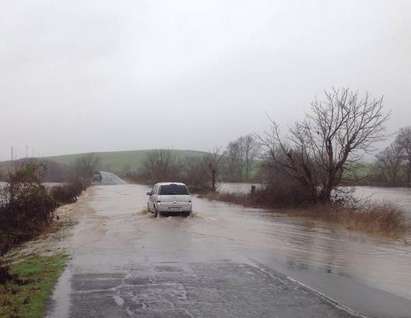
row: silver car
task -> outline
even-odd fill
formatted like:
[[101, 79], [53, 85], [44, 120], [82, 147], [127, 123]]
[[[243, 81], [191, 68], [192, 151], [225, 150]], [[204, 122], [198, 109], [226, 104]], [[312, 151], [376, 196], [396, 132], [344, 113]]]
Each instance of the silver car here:
[[156, 217], [164, 213], [183, 213], [184, 216], [189, 216], [192, 211], [192, 197], [186, 185], [182, 183], [172, 182], [162, 183], [158, 183], [154, 185], [152, 190], [146, 194], [150, 197], [148, 199], [147, 206], [148, 210], [153, 213]]

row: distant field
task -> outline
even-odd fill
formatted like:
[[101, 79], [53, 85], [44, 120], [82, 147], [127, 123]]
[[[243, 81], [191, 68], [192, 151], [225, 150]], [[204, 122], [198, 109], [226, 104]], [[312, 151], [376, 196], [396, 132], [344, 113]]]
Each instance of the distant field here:
[[360, 162], [352, 164], [348, 167], [351, 169], [346, 170], [344, 174], [344, 178], [351, 180], [357, 180], [365, 178], [373, 173], [372, 172], [373, 168], [373, 164], [364, 162]]
[[[126, 171], [133, 170], [137, 170], [142, 167], [142, 165], [147, 155], [151, 150], [137, 150], [133, 151], [126, 151], [104, 152], [100, 152], [94, 153], [100, 160], [101, 169], [109, 171], [116, 173], [120, 173]], [[171, 150], [174, 155], [178, 159], [188, 158], [192, 158], [204, 156], [207, 152], [188, 150]], [[82, 156], [87, 154], [70, 154], [72, 155], [67, 155], [47, 157], [47, 159], [63, 164], [68, 165], [72, 164], [75, 160]]]

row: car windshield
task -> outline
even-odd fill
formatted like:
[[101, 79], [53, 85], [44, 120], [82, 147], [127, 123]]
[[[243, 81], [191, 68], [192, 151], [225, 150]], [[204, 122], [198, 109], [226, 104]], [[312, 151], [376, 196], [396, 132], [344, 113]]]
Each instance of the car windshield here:
[[164, 185], [160, 187], [159, 195], [188, 195], [189, 193], [187, 187], [184, 185], [175, 184], [171, 184], [169, 185]]

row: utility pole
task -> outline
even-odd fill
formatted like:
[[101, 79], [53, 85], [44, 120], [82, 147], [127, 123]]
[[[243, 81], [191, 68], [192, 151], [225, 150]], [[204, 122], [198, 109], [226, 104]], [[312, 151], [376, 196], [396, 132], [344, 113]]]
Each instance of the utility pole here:
[[10, 151], [10, 164], [8, 170], [9, 175], [12, 171], [15, 171], [15, 163], [14, 159], [15, 160], [14, 148], [15, 147], [11, 146]]

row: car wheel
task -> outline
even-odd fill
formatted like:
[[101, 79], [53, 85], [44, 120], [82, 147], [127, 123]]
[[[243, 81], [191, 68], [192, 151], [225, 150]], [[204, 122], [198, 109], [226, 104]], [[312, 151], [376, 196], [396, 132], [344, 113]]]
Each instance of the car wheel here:
[[189, 217], [191, 215], [191, 211], [187, 212], [183, 212], [183, 216], [185, 217]]

